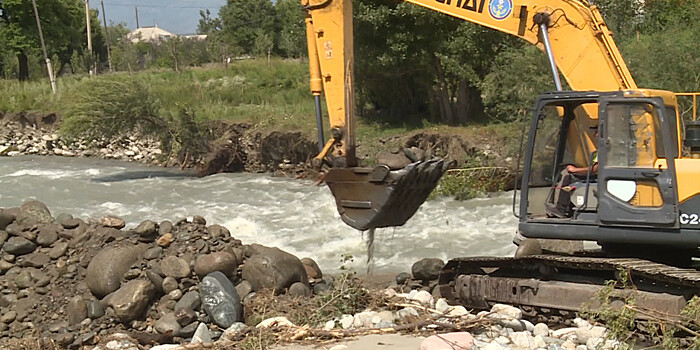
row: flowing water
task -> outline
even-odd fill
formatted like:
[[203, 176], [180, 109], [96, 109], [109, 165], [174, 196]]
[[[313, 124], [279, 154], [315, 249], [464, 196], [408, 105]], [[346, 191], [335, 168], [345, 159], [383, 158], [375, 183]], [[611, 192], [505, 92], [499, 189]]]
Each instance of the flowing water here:
[[[85, 220], [109, 214], [126, 219], [128, 229], [147, 219], [157, 222], [201, 215], [211, 224], [220, 224], [228, 228], [234, 237], [246, 243], [257, 243], [281, 248], [301, 258], [307, 256], [315, 259], [324, 271], [334, 271], [340, 267], [342, 254], [354, 256], [354, 262], [344, 264], [363, 272], [367, 256], [366, 235], [343, 224], [337, 213], [334, 200], [326, 186], [313, 186], [311, 181], [272, 177], [267, 174], [221, 174], [200, 178], [190, 176], [175, 169], [156, 168], [132, 163], [82, 158], [42, 157], [0, 157], [0, 207], [20, 206], [26, 199], [37, 199], [46, 204], [54, 215], [68, 213]], [[511, 212], [512, 193], [503, 193], [491, 197], [463, 201], [441, 198], [424, 203], [416, 214], [403, 227], [375, 230], [372, 271], [389, 273], [409, 271], [412, 263], [424, 257], [436, 257], [444, 260], [464, 256], [511, 256], [515, 249], [511, 242], [517, 223]]]

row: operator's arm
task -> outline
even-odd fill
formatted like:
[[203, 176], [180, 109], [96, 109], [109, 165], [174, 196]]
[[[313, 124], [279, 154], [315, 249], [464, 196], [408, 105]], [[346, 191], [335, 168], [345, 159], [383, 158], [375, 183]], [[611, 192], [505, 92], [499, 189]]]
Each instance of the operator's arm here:
[[[589, 168], [587, 167], [577, 167], [573, 165], [567, 165], [566, 170], [571, 174], [585, 174], [587, 173]], [[598, 164], [597, 162], [593, 165], [591, 173], [596, 175], [598, 168]]]

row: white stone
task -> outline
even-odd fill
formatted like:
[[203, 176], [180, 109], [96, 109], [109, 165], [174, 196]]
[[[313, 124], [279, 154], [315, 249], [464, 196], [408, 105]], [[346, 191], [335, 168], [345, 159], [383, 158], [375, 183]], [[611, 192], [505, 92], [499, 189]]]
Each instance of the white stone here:
[[344, 329], [348, 329], [352, 327], [354, 318], [352, 315], [350, 315], [344, 314], [346, 315], [342, 315], [339, 321], [342, 328]]
[[566, 335], [574, 334], [576, 332], [577, 328], [573, 327], [569, 327], [567, 328], [562, 328], [551, 332], [551, 336], [554, 338], [561, 338]]
[[511, 335], [510, 338], [514, 345], [523, 348], [528, 349], [532, 348], [535, 343], [534, 339], [530, 333], [526, 331], [521, 332], [516, 332]]
[[496, 341], [495, 341], [493, 341], [484, 347], [483, 350], [501, 350], [508, 349]]
[[607, 331], [605, 327], [597, 326], [588, 328], [584, 326], [585, 327], [579, 327], [576, 331], [576, 335], [578, 339], [581, 343], [585, 343], [591, 338], [602, 338], [606, 335]]
[[515, 307], [509, 305], [503, 304], [495, 304], [490, 311], [498, 315], [509, 318], [518, 320], [522, 318], [522, 311]]
[[391, 298], [397, 296], [397, 292], [393, 289], [392, 288], [388, 288], [381, 291], [384, 296], [388, 298]]
[[561, 344], [561, 347], [565, 349], [566, 350], [576, 350], [576, 344], [569, 340], [568, 340]]
[[418, 291], [411, 299], [411, 300], [416, 301], [425, 306], [432, 306], [433, 304], [433, 300], [432, 296], [429, 292], [425, 291]]
[[578, 317], [574, 319], [573, 322], [576, 327], [583, 328], [588, 328], [592, 327], [590, 323], [586, 320], [585, 320]]
[[274, 318], [269, 318], [262, 321], [257, 325], [256, 324], [256, 328], [270, 328], [274, 326], [294, 326], [292, 322], [291, 322], [285, 317], [272, 317]]
[[59, 140], [59, 135], [54, 133], [50, 135], [50, 137], [52, 141], [56, 141]]
[[111, 340], [105, 344], [105, 348], [108, 350], [137, 350], [138, 348], [136, 345], [129, 341], [125, 340]]
[[507, 344], [511, 342], [509, 338], [503, 336], [499, 336], [499, 337], [495, 339], [495, 341], [501, 344]]
[[353, 326], [355, 328], [370, 328], [372, 325], [371, 321], [377, 314], [376, 312], [372, 311], [365, 311], [354, 315]]
[[575, 350], [588, 350], [588, 348], [584, 345], [580, 345], [576, 346]]
[[534, 325], [529, 321], [524, 319], [520, 321], [524, 324], [526, 330], [530, 332], [533, 332], [534, 330]]
[[405, 298], [410, 300], [411, 299], [418, 293], [418, 290], [412, 290], [408, 293], [409, 294], [405, 296]]
[[405, 318], [409, 316], [418, 317], [419, 315], [416, 309], [415, 309], [411, 307], [406, 307], [396, 312], [396, 317], [397, 319], [401, 319]]
[[332, 330], [334, 327], [335, 329], [335, 321], [331, 320], [329, 321], [327, 321], [324, 326], [323, 329], [327, 331]]
[[378, 323], [383, 321], [386, 322], [392, 323], [395, 322], [395, 317], [393, 313], [390, 311], [386, 310], [378, 313], [377, 316], [378, 317], [380, 318], [380, 321], [376, 323]]
[[328, 349], [331, 350], [344, 350], [348, 349], [348, 347], [347, 345], [339, 344], [341, 345], [336, 345]]
[[438, 312], [443, 313], [443, 314], [448, 312], [450, 308], [449, 304], [447, 302], [444, 298], [439, 298], [435, 304], [435, 308]]
[[537, 348], [545, 348], [547, 345], [543, 337], [539, 335], [534, 337], [534, 346]]
[[150, 350], [167, 350], [179, 348], [181, 346], [178, 344], [166, 344], [162, 345], [158, 345], [151, 348]]
[[611, 350], [621, 348], [621, 343], [617, 340], [611, 339], [607, 339], [609, 340], [605, 340], [603, 347], [604, 350]]
[[124, 155], [131, 157], [135, 155], [135, 152], [131, 151], [132, 150], [128, 150], [124, 152]]
[[44, 141], [53, 141], [50, 135], [43, 135], [42, 134], [41, 139]]
[[212, 341], [211, 334], [210, 336], [209, 330], [206, 324], [202, 322], [198, 326], [192, 338], [191, 343], [208, 343]]
[[54, 154], [57, 155], [61, 155], [63, 154], [63, 150], [59, 148], [54, 148], [53, 151]]
[[7, 152], [7, 156], [12, 157], [14, 157], [20, 155], [20, 152], [18, 151], [9, 151], [11, 152]]
[[545, 337], [545, 336], [549, 336], [549, 328], [546, 324], [542, 323], [538, 323], [538, 324], [534, 326], [533, 331], [532, 330], [533, 335], [537, 336], [539, 335]]
[[589, 338], [585, 343], [587, 348], [593, 350], [599, 349], [601, 348], [605, 341], [603, 338]]
[[469, 311], [464, 307], [460, 305], [456, 306], [451, 307], [447, 315], [453, 317], [463, 316], [469, 314]]

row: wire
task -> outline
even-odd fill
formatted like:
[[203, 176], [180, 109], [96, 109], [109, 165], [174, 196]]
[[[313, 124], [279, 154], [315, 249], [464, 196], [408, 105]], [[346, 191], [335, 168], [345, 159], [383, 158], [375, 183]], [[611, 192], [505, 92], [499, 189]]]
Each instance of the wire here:
[[155, 5], [133, 4], [123, 3], [105, 2], [105, 6], [118, 6], [131, 7], [154, 8], [180, 8], [191, 9], [214, 8], [220, 8], [225, 4], [216, 5], [212, 5], [190, 6], [185, 6], [163, 5]]

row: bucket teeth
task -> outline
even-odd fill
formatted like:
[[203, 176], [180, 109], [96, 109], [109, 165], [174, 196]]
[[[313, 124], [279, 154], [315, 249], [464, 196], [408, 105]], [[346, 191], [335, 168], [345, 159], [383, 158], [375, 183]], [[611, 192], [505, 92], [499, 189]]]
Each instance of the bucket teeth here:
[[326, 176], [325, 180], [336, 200], [337, 207], [343, 221], [350, 226], [360, 230], [403, 225], [417, 210], [436, 186], [447, 167], [444, 160], [436, 158], [431, 160], [415, 162], [399, 170], [390, 171], [378, 181], [377, 175], [386, 171], [379, 167], [387, 168], [382, 165], [372, 168], [335, 168], [330, 170]]

